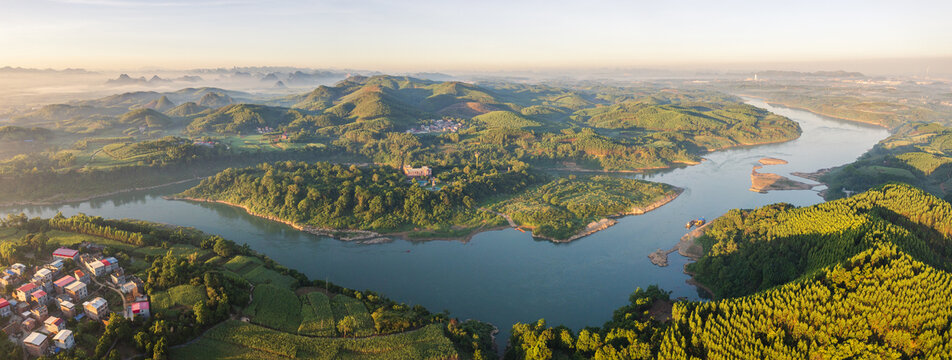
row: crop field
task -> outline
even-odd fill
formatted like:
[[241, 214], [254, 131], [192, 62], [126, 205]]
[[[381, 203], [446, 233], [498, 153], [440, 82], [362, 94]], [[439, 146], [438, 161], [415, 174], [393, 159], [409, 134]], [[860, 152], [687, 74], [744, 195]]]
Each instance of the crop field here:
[[233, 321], [229, 321], [210, 331], [206, 337], [195, 343], [172, 351], [171, 358], [188, 360], [195, 359], [221, 358], [236, 359], [351, 359], [355, 360], [372, 359], [423, 359], [427, 360], [454, 359], [459, 357], [450, 340], [443, 335], [442, 325], [434, 324], [414, 331], [392, 335], [353, 339], [335, 338], [313, 338], [285, 333], [250, 324]]
[[172, 308], [176, 306], [182, 306], [191, 307], [197, 302], [205, 300], [206, 296], [206, 292], [204, 286], [196, 286], [185, 284], [173, 287], [165, 291], [157, 292], [152, 295], [152, 306], [157, 310], [162, 310]]
[[336, 321], [339, 321], [349, 315], [357, 319], [357, 327], [355, 333], [357, 337], [374, 335], [374, 323], [364, 304], [358, 300], [347, 296], [339, 295], [330, 300], [330, 304]]
[[134, 253], [144, 256], [165, 256], [171, 249], [173, 256], [182, 257], [188, 256], [194, 253], [199, 253], [198, 258], [202, 259], [212, 254], [208, 250], [196, 248], [195, 246], [184, 244], [175, 244], [169, 248], [155, 247], [151, 246], [138, 248], [134, 250]]
[[224, 267], [240, 275], [243, 275], [255, 268], [261, 265], [261, 261], [255, 258], [242, 255], [237, 255], [230, 260], [224, 264]]
[[266, 268], [262, 265], [261, 261], [255, 258], [239, 255], [233, 258], [223, 265], [225, 268], [239, 275], [254, 284], [271, 284], [285, 288], [290, 288], [295, 281], [295, 279]]
[[286, 287], [282, 287], [269, 284], [263, 284], [255, 287], [253, 294], [253, 300], [251, 304], [245, 308], [244, 313], [252, 317], [254, 322], [270, 327], [293, 333], [297, 333], [299, 327], [301, 322], [301, 303], [297, 296], [290, 290]]
[[300, 296], [302, 305], [301, 312], [301, 317], [302, 321], [298, 329], [298, 333], [303, 335], [324, 336], [332, 337], [337, 335], [335, 318], [331, 306], [329, 298], [324, 294], [319, 292], [313, 292]]
[[283, 275], [273, 270], [268, 269], [263, 266], [259, 266], [244, 274], [243, 277], [254, 284], [272, 284], [284, 288], [289, 288], [297, 281], [289, 276]]

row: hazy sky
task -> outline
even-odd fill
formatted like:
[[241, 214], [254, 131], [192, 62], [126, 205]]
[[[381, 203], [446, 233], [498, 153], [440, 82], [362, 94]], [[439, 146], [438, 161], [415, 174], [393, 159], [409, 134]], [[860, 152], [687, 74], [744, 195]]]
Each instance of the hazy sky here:
[[172, 68], [280, 65], [391, 70], [480, 70], [570, 67], [624, 67], [756, 62], [832, 61], [877, 58], [952, 57], [952, 1], [768, 1], [526, 1], [512, 0], [452, 1], [322, 1], [164, 0], [0, 0], [0, 66], [114, 68]]

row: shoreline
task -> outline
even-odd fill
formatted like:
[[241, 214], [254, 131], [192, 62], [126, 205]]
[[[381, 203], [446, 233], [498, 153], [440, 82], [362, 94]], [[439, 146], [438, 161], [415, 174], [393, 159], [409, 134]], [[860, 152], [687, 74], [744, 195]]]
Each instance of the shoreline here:
[[797, 110], [806, 111], [817, 115], [835, 119], [880, 127], [891, 131], [893, 128], [884, 124], [867, 121], [828, 114], [811, 109], [802, 106], [794, 105], [775, 100], [771, 100], [765, 97], [761, 96], [745, 94], [737, 94], [738, 96], [745, 97], [755, 98], [763, 101], [769, 105], [784, 107]]
[[[675, 191], [650, 204], [640, 207], [634, 207], [628, 211], [607, 216], [590, 223], [578, 233], [566, 239], [555, 239], [550, 237], [538, 236], [533, 233], [531, 237], [547, 240], [554, 243], [568, 243], [588, 236], [611, 227], [619, 223], [616, 219], [628, 216], [634, 216], [641, 215], [661, 207], [675, 200], [683, 193], [684, 189], [672, 186]], [[507, 214], [506, 218], [509, 218]]]
[[319, 236], [326, 236], [337, 240], [368, 245], [392, 242], [395, 237], [408, 241], [436, 241], [434, 240], [467, 242], [479, 233], [510, 228], [509, 226], [498, 226], [486, 228], [480, 227], [464, 236], [450, 237], [416, 238], [409, 236], [409, 231], [386, 233], [380, 233], [368, 230], [323, 228], [299, 224], [272, 216], [258, 213], [251, 210], [246, 206], [221, 200], [171, 196], [163, 196], [167, 200], [173, 200], [223, 204], [241, 209], [250, 215], [268, 220], [285, 224], [297, 230]]
[[703, 250], [700, 245], [696, 243], [696, 239], [703, 235], [709, 225], [713, 223], [715, 219], [689, 231], [679, 239], [678, 243], [668, 250], [659, 249], [649, 254], [648, 257], [653, 264], [660, 267], [664, 267], [668, 266], [668, 255], [676, 251], [682, 256], [697, 261], [703, 254]]
[[[246, 206], [221, 200], [172, 196], [163, 196], [167, 200], [175, 200], [222, 204], [242, 209], [249, 215], [285, 224], [299, 231], [306, 232], [314, 235], [330, 237], [342, 241], [371, 245], [392, 242], [394, 237], [409, 241], [432, 241], [436, 240], [469, 242], [475, 235], [485, 232], [522, 227], [512, 222], [508, 215], [494, 212], [510, 222], [506, 225], [490, 227], [480, 227], [463, 236], [451, 237], [415, 238], [409, 236], [409, 231], [389, 233], [380, 233], [367, 230], [322, 228], [299, 224], [273, 216], [258, 213], [253, 211]], [[674, 192], [648, 205], [640, 207], [634, 207], [629, 211], [612, 215], [590, 223], [586, 228], [570, 238], [561, 240], [533, 235], [531, 237], [543, 239], [556, 243], [567, 243], [588, 236], [617, 224], [616, 218], [641, 215], [661, 207], [676, 199], [685, 190], [674, 186]]]
[[202, 176], [175, 181], [151, 186], [128, 188], [105, 193], [98, 194], [81, 197], [62, 200], [48, 200], [26, 201], [19, 201], [4, 203], [0, 203], [0, 207], [34, 206], [47, 206], [60, 205], [78, 202], [83, 202], [105, 197], [117, 195], [130, 192], [149, 190], [180, 184], [203, 179], [207, 177]]

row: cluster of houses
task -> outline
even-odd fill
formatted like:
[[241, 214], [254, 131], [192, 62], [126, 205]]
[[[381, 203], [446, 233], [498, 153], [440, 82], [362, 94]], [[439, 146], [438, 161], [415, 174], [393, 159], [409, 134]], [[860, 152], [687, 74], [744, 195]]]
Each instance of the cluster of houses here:
[[427, 178], [432, 177], [433, 173], [431, 168], [427, 166], [423, 166], [419, 168], [414, 168], [405, 164], [403, 167], [403, 171], [406, 176], [410, 178]]
[[[66, 319], [72, 318], [80, 321], [86, 318], [93, 321], [103, 321], [108, 319], [110, 312], [108, 301], [98, 296], [90, 298], [90, 284], [97, 278], [108, 278], [109, 286], [122, 292], [126, 306], [123, 316], [130, 318], [150, 316], [148, 298], [142, 295], [142, 281], [133, 276], [126, 277], [116, 258], [89, 254], [82, 254], [77, 250], [61, 248], [52, 253], [53, 262], [33, 268], [18, 263], [9, 266], [0, 273], [0, 282], [5, 286], [17, 286], [9, 298], [0, 297], [0, 324], [4, 323], [3, 332], [13, 341], [20, 341], [28, 354], [39, 357], [69, 349], [75, 345], [72, 331], [66, 328]], [[81, 269], [65, 269], [66, 260], [72, 260]]]
[[455, 132], [459, 131], [462, 126], [460, 123], [450, 120], [436, 119], [438, 120], [432, 120], [426, 125], [421, 125], [418, 127], [407, 130], [406, 133], [411, 134], [423, 134], [434, 133]]

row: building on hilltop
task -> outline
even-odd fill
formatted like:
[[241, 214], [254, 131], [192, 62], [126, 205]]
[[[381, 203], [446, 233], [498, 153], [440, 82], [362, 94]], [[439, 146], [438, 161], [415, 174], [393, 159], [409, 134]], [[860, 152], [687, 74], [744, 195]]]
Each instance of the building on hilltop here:
[[412, 178], [421, 177], [428, 177], [432, 176], [432, 170], [429, 166], [425, 166], [418, 168], [414, 168], [405, 164], [403, 167], [403, 171], [405, 175]]

